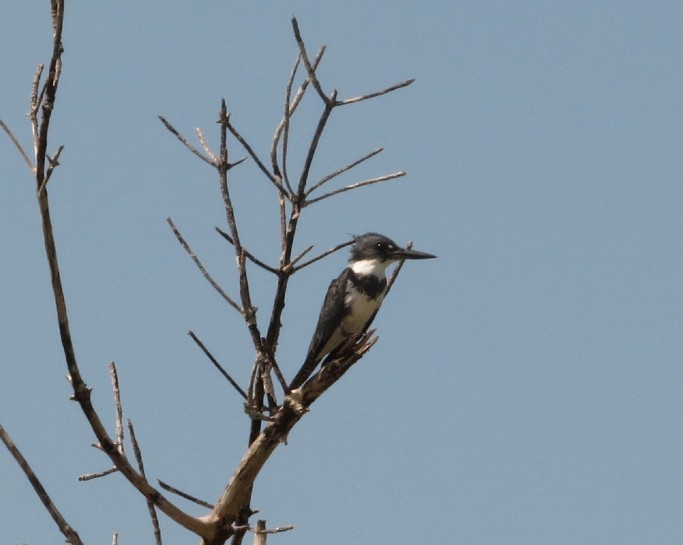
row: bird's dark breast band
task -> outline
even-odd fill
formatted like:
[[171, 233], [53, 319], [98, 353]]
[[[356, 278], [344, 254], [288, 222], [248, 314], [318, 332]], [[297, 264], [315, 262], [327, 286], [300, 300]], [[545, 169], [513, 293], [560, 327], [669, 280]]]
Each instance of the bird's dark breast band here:
[[375, 299], [383, 293], [387, 285], [387, 280], [384, 278], [379, 278], [373, 275], [359, 275], [351, 271], [351, 281], [356, 290], [372, 299]]

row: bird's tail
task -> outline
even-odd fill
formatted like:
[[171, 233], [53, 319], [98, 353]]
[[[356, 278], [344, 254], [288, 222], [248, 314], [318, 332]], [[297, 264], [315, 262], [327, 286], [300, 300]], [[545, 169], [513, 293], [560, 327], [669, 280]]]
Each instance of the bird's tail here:
[[289, 385], [289, 389], [291, 390], [301, 387], [311, 375], [319, 362], [319, 359], [313, 354], [309, 354], [306, 359], [304, 363]]

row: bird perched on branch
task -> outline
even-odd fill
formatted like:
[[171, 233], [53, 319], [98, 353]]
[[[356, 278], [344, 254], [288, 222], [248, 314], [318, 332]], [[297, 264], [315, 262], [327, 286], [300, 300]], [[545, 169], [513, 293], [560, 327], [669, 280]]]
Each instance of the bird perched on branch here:
[[376, 233], [369, 233], [355, 237], [349, 263], [340, 276], [331, 282], [319, 316], [319, 320], [303, 365], [290, 384], [290, 389], [298, 388], [306, 381], [320, 362], [327, 356], [328, 361], [335, 356], [340, 347], [352, 336], [362, 332], [368, 327], [382, 303], [387, 290], [386, 268], [393, 263], [408, 259], [428, 259], [437, 257], [430, 254], [400, 247], [387, 237]]

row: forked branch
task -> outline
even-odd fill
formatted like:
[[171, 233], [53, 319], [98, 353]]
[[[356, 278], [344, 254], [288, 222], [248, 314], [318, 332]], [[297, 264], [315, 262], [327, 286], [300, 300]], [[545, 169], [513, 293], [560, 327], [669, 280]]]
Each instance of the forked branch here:
[[78, 402], [97, 439], [99, 448], [108, 455], [118, 470], [152, 503], [183, 527], [201, 536], [210, 534], [212, 529], [204, 522], [183, 512], [165, 498], [160, 492], [150, 485], [142, 475], [135, 470], [109, 435], [91, 401], [91, 392], [83, 380], [75, 354], [69, 322], [65, 296], [62, 284], [50, 212], [48, 193], [45, 184], [56, 164], [55, 158], [50, 159], [47, 154], [50, 121], [53, 110], [61, 73], [62, 33], [64, 18], [64, 0], [52, 0], [53, 26], [54, 30], [52, 54], [47, 78], [39, 92], [41, 67], [36, 72], [31, 100], [30, 117], [34, 135], [35, 165], [35, 183], [43, 230], [45, 250], [50, 272], [62, 346], [68, 370], [68, 375], [73, 391], [72, 399]]

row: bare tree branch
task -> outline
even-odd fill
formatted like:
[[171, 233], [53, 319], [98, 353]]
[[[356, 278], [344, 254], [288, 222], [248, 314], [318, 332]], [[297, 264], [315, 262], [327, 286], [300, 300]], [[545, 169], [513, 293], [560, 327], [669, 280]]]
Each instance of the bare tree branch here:
[[200, 128], [195, 128], [195, 131], [198, 138], [207, 155], [212, 159], [213, 165], [217, 164], [217, 159], [215, 155], [209, 146]]
[[[54, 43], [47, 76], [41, 86], [43, 66], [37, 68], [32, 87], [30, 116], [34, 139], [35, 164], [33, 168], [61, 340], [73, 394], [97, 438], [97, 447], [107, 454], [115, 466], [101, 475], [117, 470], [146, 498], [157, 544], [162, 541], [155, 509], [159, 509], [178, 524], [200, 536], [204, 545], [222, 545], [232, 535], [234, 545], [240, 545], [254, 511], [250, 507], [254, 482], [263, 465], [312, 403], [361, 358], [376, 341], [372, 331], [360, 333], [352, 338], [335, 359], [329, 362], [295, 392], [290, 392], [275, 359], [289, 279], [296, 271], [351, 243], [341, 244], [308, 261], [303, 261], [311, 246], [292, 259], [295, 237], [301, 212], [305, 206], [349, 190], [403, 176], [402, 172], [362, 181], [307, 201], [308, 196], [327, 182], [380, 152], [380, 148], [324, 177], [307, 190], [313, 162], [332, 110], [336, 107], [379, 96], [410, 84], [408, 80], [377, 92], [340, 101], [336, 91], [325, 94], [316, 72], [324, 51], [323, 46], [312, 64], [295, 18], [292, 23], [299, 54], [287, 84], [283, 118], [274, 135], [270, 155], [272, 171], [261, 161], [254, 150], [231, 124], [224, 99], [219, 113], [220, 141], [218, 153], [214, 154], [200, 129], [195, 130], [203, 152], [189, 142], [163, 116], [158, 117], [164, 125], [186, 148], [217, 170], [229, 233], [220, 232], [234, 247], [239, 286], [239, 303], [231, 299], [212, 278], [169, 218], [168, 222], [179, 241], [205, 277], [224, 299], [244, 317], [256, 354], [247, 393], [239, 387], [192, 332], [192, 338], [247, 402], [250, 418], [249, 447], [216, 505], [201, 504], [212, 510], [206, 517], [192, 517], [173, 504], [148, 482], [133, 424], [127, 420], [133, 451], [138, 467], [137, 471], [124, 453], [123, 418], [117, 372], [113, 363], [110, 369], [116, 408], [116, 441], [112, 439], [92, 403], [90, 390], [83, 380], [74, 350], [50, 213], [47, 185], [59, 162], [62, 145], [51, 158], [47, 153], [50, 117], [53, 110], [62, 67], [62, 33], [64, 0], [51, 0], [53, 11]], [[242, 245], [229, 185], [229, 170], [245, 159], [229, 163], [228, 132], [234, 136], [277, 190], [281, 231], [281, 251], [278, 268], [270, 267], [250, 254]], [[287, 166], [291, 119], [311, 83], [324, 105], [308, 147], [295, 190], [290, 183]], [[277, 285], [266, 336], [261, 335], [249, 283], [247, 260], [277, 275]], [[275, 373], [286, 394], [281, 407], [277, 406], [271, 371]], [[287, 526], [267, 531], [264, 521], [258, 521], [256, 533], [265, 544], [265, 535], [292, 528]], [[294, 82], [301, 63], [306, 67], [306, 76], [293, 97]], [[23, 152], [24, 160], [31, 166], [31, 160]], [[18, 148], [16, 139], [5, 129]], [[278, 149], [283, 155], [278, 163]]]
[[306, 196], [310, 195], [313, 191], [317, 189], [327, 182], [331, 180], [337, 176], [353, 168], [365, 161], [369, 159], [382, 152], [384, 148], [380, 147], [357, 160], [349, 164], [326, 176], [319, 181], [311, 187], [306, 191]]
[[253, 343], [258, 355], [264, 354], [261, 337], [256, 320], [256, 309], [252, 304], [248, 278], [245, 261], [246, 255], [241, 243], [228, 183], [228, 172], [230, 168], [228, 159], [227, 132], [230, 123], [224, 98], [221, 102], [221, 108], [219, 113], [220, 135], [220, 145], [218, 169], [220, 185], [227, 221], [229, 227], [236, 258], [239, 280], [241, 304], [243, 315], [251, 335]]
[[[273, 171], [277, 174], [278, 169], [277, 156], [277, 149], [281, 136], [283, 137], [282, 144], [282, 173], [286, 185], [290, 194], [295, 194], [290, 184], [287, 168], [287, 156], [290, 120], [292, 116], [301, 102], [311, 80], [310, 77], [305, 78], [294, 97], [290, 102], [292, 84], [301, 58], [301, 53], [299, 53], [286, 88], [285, 99], [285, 112], [274, 134], [271, 147], [271, 160], [273, 167]], [[313, 62], [313, 69], [316, 70], [325, 52], [325, 47], [323, 44], [320, 48]]]
[[387, 94], [393, 91], [401, 88], [406, 87], [413, 83], [416, 80], [413, 78], [404, 81], [393, 85], [379, 91], [359, 96], [352, 98], [339, 101], [335, 102], [337, 106], [342, 106], [359, 102], [380, 96]]
[[242, 315], [244, 315], [244, 311], [240, 305], [233, 300], [208, 273], [199, 259], [179, 231], [170, 217], [166, 219], [176, 237], [181, 245], [192, 259], [204, 277], [221, 296], [229, 304]]
[[294, 268], [294, 273], [314, 263], [335, 252], [342, 248], [353, 244], [353, 238], [351, 240], [341, 243], [332, 248], [331, 248], [314, 258], [301, 264]]
[[305, 201], [304, 206], [308, 206], [309, 205], [339, 194], [348, 191], [369, 185], [391, 180], [405, 176], [406, 172], [404, 171], [399, 171], [394, 173], [374, 178], [351, 184], [345, 187], [325, 194], [319, 197]]
[[315, 73], [315, 70], [310, 61], [302, 38], [300, 32], [298, 22], [294, 16], [291, 20], [295, 38], [303, 61], [309, 76], [309, 78], [321, 99], [326, 105], [332, 105], [336, 99], [336, 92], [333, 93], [334, 98], [328, 98], [326, 94], [322, 89], [321, 85]]
[[42, 101], [42, 94], [39, 98], [39, 90], [40, 82], [44, 68], [44, 64], [39, 64], [36, 69], [32, 83], [32, 87], [29, 110], [29, 118], [31, 122], [31, 126], [34, 148], [34, 157], [37, 157], [38, 152], [37, 147], [39, 135], [38, 134], [39, 130], [37, 113]]
[[266, 520], [258, 520], [257, 525], [255, 531], [250, 528], [254, 533], [254, 538], [253, 545], [266, 545], [267, 541], [266, 524]]
[[305, 190], [307, 183], [311, 165], [316, 152], [321, 137], [330, 115], [334, 107], [333, 103], [337, 96], [336, 91], [333, 91], [330, 97], [330, 101], [326, 103], [324, 111], [322, 113], [317, 126], [309, 147], [300, 178], [297, 193], [298, 200], [302, 200], [305, 195]]
[[19, 152], [22, 157], [33, 174], [35, 168], [30, 159], [17, 139], [14, 135], [9, 127], [5, 123], [1, 118], [0, 121], [0, 125], [6, 133]]
[[43, 192], [49, 181], [54, 170], [59, 164], [58, 160], [64, 147], [63, 145], [60, 145], [57, 150], [53, 157], [46, 154], [49, 164], [46, 174], [38, 190], [39, 195]]
[[[388, 280], [386, 289], [384, 293], [386, 297], [396, 280], [405, 262], [405, 259], [398, 262], [396, 266], [393, 270]], [[406, 249], [410, 250], [413, 246], [413, 241], [408, 241], [410, 242], [406, 245]]]
[[111, 468], [100, 472], [80, 475], [77, 481], [84, 482], [98, 478], [104, 477], [119, 471], [115, 466]]
[[121, 455], [115, 442], [111, 439], [93, 405], [91, 399], [91, 391], [83, 380], [75, 354], [69, 322], [50, 213], [48, 193], [47, 189], [37, 192], [44, 184], [48, 167], [46, 164], [49, 128], [61, 72], [62, 34], [64, 15], [64, 0], [52, 0], [54, 32], [52, 54], [49, 66], [48, 75], [41, 91], [37, 91], [43, 67], [37, 68], [31, 99], [30, 117], [34, 136], [34, 146], [36, 157], [35, 182], [43, 230], [45, 250], [49, 267], [61, 341], [68, 370], [68, 377], [73, 389], [73, 399], [77, 401], [98, 440], [98, 445], [108, 456], [130, 483], [172, 519], [185, 528], [201, 536], [212, 535], [214, 528], [202, 520], [188, 515], [171, 503], [132, 467], [126, 457]]
[[[244, 249], [245, 254], [248, 259], [258, 266], [269, 272], [274, 274], [278, 274], [278, 270], [268, 265], [254, 256], [252, 253]], [[232, 237], [229, 234], [217, 227], [215, 227], [216, 231], [225, 239], [232, 245], [234, 245]]]
[[30, 482], [43, 505], [57, 525], [60, 531], [71, 545], [83, 545], [78, 533], [69, 525], [52, 501], [47, 492], [20, 451], [16, 446], [9, 435], [0, 423], [0, 438], [8, 450], [20, 467]]
[[234, 379], [230, 376], [211, 353], [192, 331], [189, 331], [188, 334], [204, 353], [207, 357], [212, 363], [240, 395], [247, 401], [247, 395], [244, 391]]
[[278, 191], [284, 194], [288, 194], [279, 180], [271, 173], [260, 159], [256, 153], [246, 140], [234, 126], [230, 122], [226, 111], [225, 119], [223, 121], [219, 120], [219, 123], [224, 123], [227, 128], [243, 147], [252, 158], [263, 173], [274, 185]]
[[124, 443], [123, 420], [123, 413], [120, 395], [119, 383], [117, 371], [115, 363], [111, 362], [109, 367], [113, 393], [115, 402], [116, 420], [116, 429], [117, 445], [120, 453], [124, 456]]
[[[279, 411], [273, 416], [272, 420], [251, 444], [210, 515], [205, 519], [219, 525], [225, 532], [230, 531], [225, 527], [226, 521], [238, 520], [240, 510], [251, 494], [253, 483], [261, 469], [277, 446], [286, 441], [287, 434], [302, 417], [313, 402], [328, 389], [357, 361], [367, 352], [374, 343], [371, 331], [364, 334], [353, 347], [341, 357], [328, 363], [301, 387], [286, 396]], [[204, 545], [213, 545], [213, 542], [204, 541]]]
[[197, 498], [178, 489], [160, 480], [157, 480], [160, 487], [168, 491], [192, 502], [209, 509], [213, 509], [213, 504]]
[[[146, 479], [143, 460], [140, 448], [135, 435], [134, 426], [129, 418], [127, 421], [127, 426], [129, 431], [131, 443], [139, 471], [143, 478]], [[158, 519], [154, 503], [149, 497], [146, 501], [152, 524], [156, 545], [162, 545], [161, 533]]]
[[209, 156], [203, 154], [182, 135], [171, 123], [167, 121], [165, 117], [161, 115], [157, 115], [159, 119], [170, 132], [175, 135], [182, 144], [194, 154], [202, 160], [212, 166], [216, 168], [216, 162]]
[[[270, 156], [271, 158], [271, 167], [276, 178], [283, 181], [290, 195], [294, 193], [289, 181], [287, 170], [287, 156], [290, 116], [291, 118], [290, 102], [293, 83], [302, 56], [298, 54], [287, 84], [285, 94], [284, 115], [281, 124], [279, 124], [272, 141]], [[280, 169], [277, 156], [279, 137], [282, 133], [284, 134], [282, 144], [282, 169]]]

